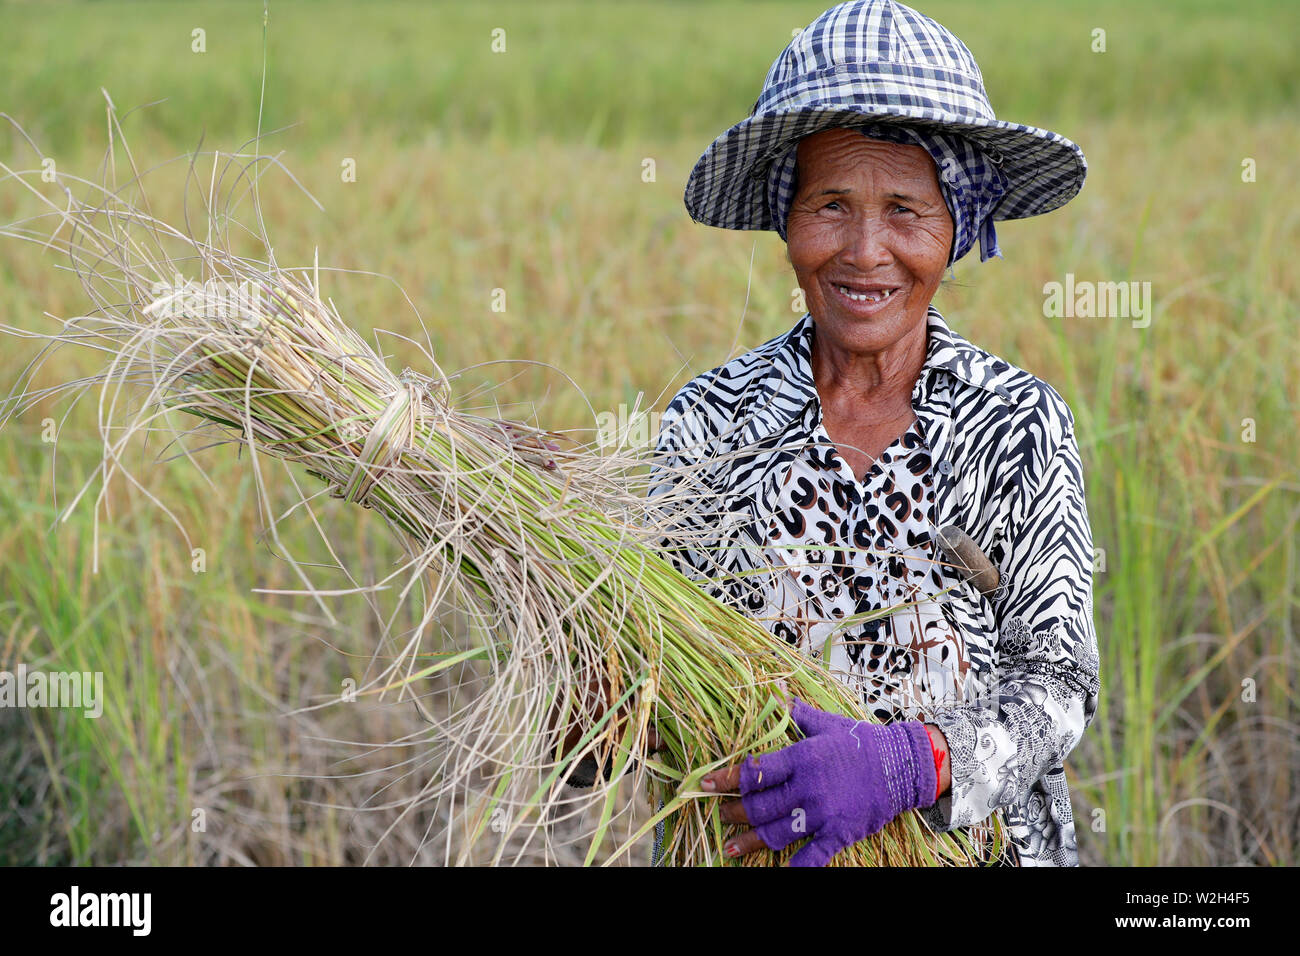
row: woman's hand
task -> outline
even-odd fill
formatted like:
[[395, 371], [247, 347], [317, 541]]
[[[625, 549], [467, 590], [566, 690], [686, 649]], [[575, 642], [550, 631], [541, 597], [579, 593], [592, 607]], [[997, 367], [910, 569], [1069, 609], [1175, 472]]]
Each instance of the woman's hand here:
[[877, 832], [902, 812], [932, 805], [936, 799], [935, 752], [924, 723], [913, 721], [879, 725], [821, 711], [795, 698], [790, 714], [806, 738], [782, 749], [703, 776], [701, 789], [723, 793], [739, 792], [742, 798], [724, 802], [721, 815], [726, 822], [753, 826], [727, 842], [726, 855], [736, 858], [762, 848], [780, 850], [805, 837], [811, 840], [790, 859], [790, 866], [824, 866], [842, 849]]
[[[600, 720], [612, 702], [612, 689], [609, 680], [602, 675], [599, 679], [593, 675], [589, 680], [577, 714], [572, 717], [561, 747], [555, 749], [554, 754], [571, 755], [592, 725]], [[586, 754], [567, 774], [564, 781], [574, 787], [590, 787], [595, 783], [603, 765], [603, 775], [606, 780], [610, 780], [611, 766], [610, 754], [599, 751], [599, 745], [597, 751], [603, 759], [598, 761], [596, 754]], [[662, 741], [652, 723], [647, 729], [647, 753], [653, 753], [662, 747]], [[554, 734], [563, 710], [563, 703], [557, 703], [549, 718], [548, 729]], [[614, 726], [621, 726], [628, 716], [626, 705], [614, 715]]]

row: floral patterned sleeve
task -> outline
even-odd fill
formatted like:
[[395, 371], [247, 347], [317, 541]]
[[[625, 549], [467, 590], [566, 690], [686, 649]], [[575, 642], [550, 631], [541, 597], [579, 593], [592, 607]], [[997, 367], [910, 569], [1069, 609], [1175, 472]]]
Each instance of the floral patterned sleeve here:
[[1092, 611], [1092, 544], [1078, 444], [1067, 412], [1063, 438], [1045, 462], [1039, 480], [1009, 517], [1001, 586], [992, 599], [999, 632], [995, 684], [982, 690], [982, 701], [936, 711], [933, 720], [948, 739], [952, 779], [951, 790], [923, 813], [931, 827], [941, 832], [984, 821], [996, 810], [1020, 801], [1039, 778], [1058, 767], [1077, 744], [1096, 713], [1099, 697], [1099, 660]]

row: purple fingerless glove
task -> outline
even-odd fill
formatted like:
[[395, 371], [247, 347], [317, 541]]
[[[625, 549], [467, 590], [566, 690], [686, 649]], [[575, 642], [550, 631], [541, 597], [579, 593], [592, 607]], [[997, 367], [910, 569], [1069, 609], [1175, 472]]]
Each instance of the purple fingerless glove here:
[[796, 698], [790, 714], [806, 738], [777, 751], [743, 761], [740, 774], [741, 801], [751, 824], [767, 847], [777, 851], [805, 837], [812, 839], [791, 858], [789, 866], [824, 866], [842, 849], [877, 832], [898, 815], [908, 810], [934, 804], [937, 781], [931, 744], [923, 722], [915, 721], [873, 724], [820, 710]]

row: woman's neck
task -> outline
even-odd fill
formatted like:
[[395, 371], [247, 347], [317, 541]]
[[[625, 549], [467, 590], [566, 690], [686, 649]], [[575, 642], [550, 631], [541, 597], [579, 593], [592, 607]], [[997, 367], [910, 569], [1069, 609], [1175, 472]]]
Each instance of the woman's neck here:
[[911, 395], [926, 360], [927, 327], [923, 322], [917, 332], [911, 332], [886, 349], [869, 353], [856, 353], [837, 348], [814, 330], [811, 354], [813, 379], [824, 411], [837, 418], [854, 420], [863, 425], [885, 424], [911, 415]]

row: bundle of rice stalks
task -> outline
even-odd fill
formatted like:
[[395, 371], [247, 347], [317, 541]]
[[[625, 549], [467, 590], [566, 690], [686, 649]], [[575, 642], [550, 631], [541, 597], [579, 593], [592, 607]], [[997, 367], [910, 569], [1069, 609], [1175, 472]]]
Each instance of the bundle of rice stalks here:
[[[0, 422], [54, 392], [99, 386], [102, 495], [115, 475], [130, 477], [122, 456], [132, 436], [155, 430], [240, 444], [257, 477], [260, 503], [275, 530], [263, 469], [277, 463], [296, 490], [301, 471], [323, 482], [324, 492], [371, 509], [401, 538], [407, 557], [400, 599], [419, 603], [420, 621], [359, 692], [420, 701], [431, 729], [421, 737], [424, 799], [462, 805], [461, 861], [479, 841], [496, 842], [495, 863], [566, 817], [588, 812], [585, 861], [621, 861], [652, 827], [662, 822], [668, 864], [773, 865], [798, 848], [730, 861], [720, 851], [732, 828], [720, 821], [718, 797], [697, 789], [701, 774], [798, 739], [783, 700], [792, 693], [821, 708], [869, 719], [859, 700], [814, 661], [707, 594], [677, 571], [655, 546], [666, 530], [643, 491], [645, 455], [604, 452], [516, 422], [469, 413], [451, 403], [451, 382], [426, 348], [409, 339], [421, 370], [395, 374], [321, 293], [319, 269], [281, 269], [262, 230], [263, 260], [235, 254], [221, 234], [198, 238], [150, 215], [137, 172], [131, 189], [59, 176], [53, 198], [35, 182], [41, 171], [3, 168], [4, 175], [42, 199], [56, 228], [35, 230], [36, 219], [10, 225], [2, 233], [47, 244], [68, 256], [95, 308], [65, 321], [43, 352], [68, 343], [104, 352], [106, 366], [94, 378], [17, 394]], [[845, 866], [965, 864], [973, 858], [963, 835], [934, 835], [916, 814], [905, 814], [879, 834], [841, 853], [834, 862]], [[270, 158], [213, 153], [212, 191], [203, 197], [208, 221], [232, 222], [215, 189], [233, 164], [255, 184]], [[657, 811], [620, 842], [614, 838], [620, 786], [627, 780], [643, 791]], [[588, 790], [563, 785], [577, 759], [595, 755], [611, 772]], [[470, 615], [471, 626], [446, 630], [437, 621], [448, 606]], [[110, 161], [121, 132], [109, 103]], [[592, 707], [587, 689], [607, 686], [605, 706]], [[306, 594], [324, 596], [299, 567]], [[664, 746], [647, 753], [652, 727]]]

